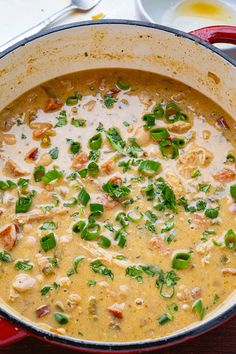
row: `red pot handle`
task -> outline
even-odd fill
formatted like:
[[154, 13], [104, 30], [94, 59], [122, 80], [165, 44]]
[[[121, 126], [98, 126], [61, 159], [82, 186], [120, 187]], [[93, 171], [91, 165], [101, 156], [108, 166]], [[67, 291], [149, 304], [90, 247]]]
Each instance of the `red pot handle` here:
[[28, 334], [24, 331], [23, 330], [18, 328], [13, 324], [4, 319], [5, 318], [0, 317], [0, 348], [2, 348], [10, 345], [28, 336]]
[[236, 44], [236, 27], [234, 26], [226, 26], [220, 25], [222, 26], [211, 26], [202, 28], [189, 32], [190, 34], [199, 38], [211, 44], [217, 43], [221, 43]]

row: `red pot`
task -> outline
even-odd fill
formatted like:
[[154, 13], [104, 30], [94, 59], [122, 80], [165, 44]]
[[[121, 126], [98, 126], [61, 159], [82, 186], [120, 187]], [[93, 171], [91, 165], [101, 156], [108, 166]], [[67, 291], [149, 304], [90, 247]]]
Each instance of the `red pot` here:
[[[14, 99], [29, 89], [54, 77], [81, 70], [103, 67], [120, 67], [145, 70], [161, 74], [178, 80], [196, 89], [220, 104], [222, 108], [234, 117], [236, 113], [235, 97], [236, 93], [236, 62], [210, 44], [217, 43], [229, 43], [236, 44], [236, 27], [228, 26], [216, 26], [199, 29], [188, 34], [166, 27], [142, 22], [128, 21], [106, 20], [102, 21], [77, 23], [59, 27], [41, 33], [24, 40], [0, 54], [0, 72], [1, 76], [0, 89], [1, 98], [0, 110]], [[230, 298], [213, 313], [208, 315], [204, 320], [164, 338], [126, 343], [105, 343], [82, 340], [60, 336], [36, 327], [26, 319], [21, 318], [4, 303], [0, 302], [0, 349], [20, 340], [27, 336], [35, 336], [51, 343], [80, 351], [93, 352], [142, 352], [161, 348], [182, 342], [195, 337], [218, 326], [233, 316], [236, 312], [236, 301], [235, 296]]]

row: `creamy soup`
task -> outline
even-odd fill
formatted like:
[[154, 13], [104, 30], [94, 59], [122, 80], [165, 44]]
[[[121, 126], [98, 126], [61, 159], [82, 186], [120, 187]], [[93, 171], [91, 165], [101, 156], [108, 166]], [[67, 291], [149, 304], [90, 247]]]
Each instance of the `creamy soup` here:
[[0, 171], [0, 284], [2, 300], [37, 326], [59, 334], [84, 339], [103, 341], [133, 341], [142, 339], [162, 337], [202, 319], [217, 307], [234, 291], [236, 283], [236, 238], [235, 217], [236, 209], [235, 158], [235, 122], [220, 107], [192, 89], [180, 83], [151, 73], [128, 70], [105, 69], [76, 73], [49, 81], [29, 91], [4, 109], [0, 115]]

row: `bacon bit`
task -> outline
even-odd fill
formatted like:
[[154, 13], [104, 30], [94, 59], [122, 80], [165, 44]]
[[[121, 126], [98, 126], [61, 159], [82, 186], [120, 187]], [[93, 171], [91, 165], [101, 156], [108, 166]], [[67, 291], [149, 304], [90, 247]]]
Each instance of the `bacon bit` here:
[[72, 167], [74, 169], [79, 170], [84, 167], [84, 166], [88, 161], [88, 157], [87, 153], [82, 151], [83, 152], [81, 152], [77, 155], [75, 157], [72, 162], [71, 168]]
[[156, 237], [152, 237], [149, 242], [149, 245], [152, 250], [156, 250], [161, 252], [164, 255], [168, 255], [170, 252], [162, 238], [158, 236], [154, 236]]
[[236, 275], [236, 269], [234, 268], [224, 268], [222, 269], [221, 270], [222, 274], [225, 275]]
[[28, 172], [21, 169], [13, 160], [9, 159], [6, 163], [4, 169], [8, 173], [14, 177], [19, 177], [29, 175], [29, 173]]
[[15, 224], [10, 224], [12, 225], [8, 225], [0, 231], [0, 238], [2, 238], [3, 242], [3, 247], [8, 251], [12, 250], [17, 240], [17, 232], [18, 232]]
[[33, 148], [27, 153], [25, 157], [25, 161], [29, 160], [34, 161], [36, 161], [38, 154], [38, 148], [35, 147]]
[[122, 310], [117, 307], [116, 307], [113, 305], [107, 308], [107, 310], [116, 318], [121, 319], [123, 318], [123, 314]]
[[122, 178], [115, 176], [114, 176], [108, 180], [110, 181], [108, 182], [111, 182], [119, 186], [121, 186], [123, 183]]
[[63, 105], [63, 103], [57, 98], [49, 98], [46, 105], [44, 109], [44, 112], [48, 113], [49, 112], [53, 112], [59, 110]]
[[115, 200], [109, 196], [102, 193], [101, 193], [97, 199], [97, 202], [104, 204], [105, 208], [110, 209], [112, 209], [118, 205], [120, 203], [116, 200]]
[[226, 129], [230, 129], [228, 125], [223, 116], [218, 119], [217, 120], [217, 126], [220, 128]]
[[198, 227], [201, 228], [199, 227], [203, 228], [207, 228], [209, 226], [209, 222], [204, 216], [196, 214], [195, 214], [191, 217], [193, 224], [194, 224]]
[[225, 168], [224, 169], [217, 173], [218, 174], [213, 175], [213, 178], [217, 181], [221, 183], [226, 183], [231, 182], [235, 179], [236, 175], [231, 169]]
[[118, 94], [121, 90], [115, 87], [106, 92], [106, 95], [109, 96], [113, 96]]
[[39, 307], [35, 312], [37, 318], [41, 318], [45, 316], [49, 313], [51, 312], [48, 306], [46, 305], [42, 305], [44, 306]]
[[110, 160], [102, 164], [101, 167], [105, 172], [105, 173], [109, 174], [110, 173], [114, 170], [115, 166], [114, 160], [112, 159], [110, 159]]

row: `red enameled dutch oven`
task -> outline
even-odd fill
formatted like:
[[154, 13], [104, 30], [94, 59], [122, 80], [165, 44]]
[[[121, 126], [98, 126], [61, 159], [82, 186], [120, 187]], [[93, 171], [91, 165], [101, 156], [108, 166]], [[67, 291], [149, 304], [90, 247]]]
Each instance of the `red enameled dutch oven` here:
[[[33, 87], [52, 78], [81, 70], [111, 67], [128, 68], [144, 70], [160, 74], [181, 81], [199, 91], [216, 102], [232, 116], [236, 118], [236, 62], [212, 45], [214, 43], [227, 43], [236, 44], [236, 27], [228, 26], [218, 26], [199, 29], [188, 34], [174, 29], [148, 23], [122, 20], [106, 20], [102, 21], [76, 23], [47, 30], [20, 42], [0, 54], [0, 110], [21, 94]], [[236, 312], [236, 298], [235, 293], [214, 312], [210, 314], [203, 320], [163, 338], [126, 343], [105, 343], [76, 339], [57, 335], [48, 331], [38, 328], [11, 310], [7, 304], [0, 303], [0, 349], [22, 339], [27, 336], [33, 336], [57, 345], [80, 351], [93, 352], [143, 352], [173, 345], [188, 340], [216, 327], [232, 317]]]

